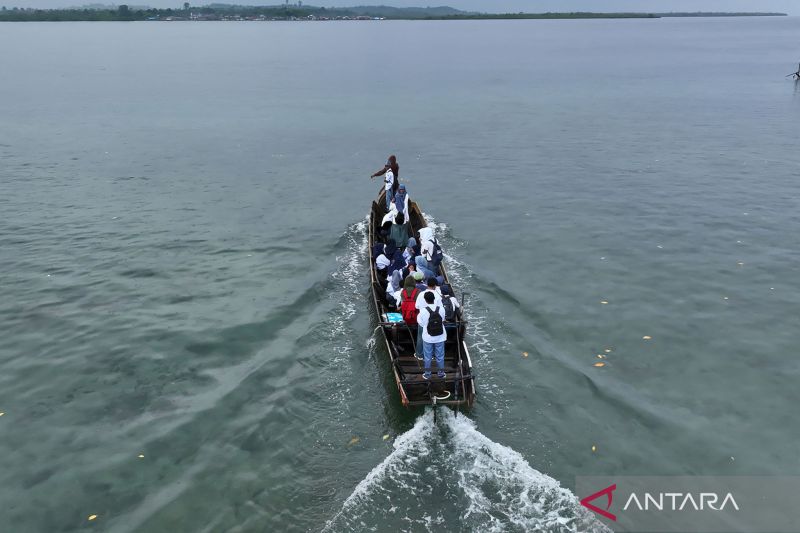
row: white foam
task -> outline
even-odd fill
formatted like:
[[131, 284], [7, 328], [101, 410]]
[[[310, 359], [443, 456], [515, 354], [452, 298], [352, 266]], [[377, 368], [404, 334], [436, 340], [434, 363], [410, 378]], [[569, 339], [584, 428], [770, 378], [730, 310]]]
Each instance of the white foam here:
[[472, 523], [480, 523], [482, 531], [506, 531], [510, 525], [525, 531], [607, 531], [579, 503], [578, 498], [567, 489], [561, 487], [558, 481], [532, 468], [522, 455], [510, 448], [493, 441], [477, 430], [474, 422], [465, 416], [456, 417], [451, 410], [442, 410], [440, 415], [452, 435], [455, 467], [459, 477], [459, 486], [467, 494], [469, 505], [464, 516]]
[[443, 526], [450, 530], [487, 531], [498, 532], [504, 531], [599, 532], [608, 530], [580, 505], [577, 497], [552, 478], [532, 468], [522, 455], [508, 447], [493, 441], [477, 430], [474, 422], [463, 416], [456, 417], [449, 409], [439, 408], [440, 423], [434, 424], [433, 413], [430, 409], [416, 421], [414, 427], [396, 439], [393, 451], [360, 482], [333, 518], [325, 524], [324, 532], [360, 530], [380, 531], [389, 530], [440, 531]]
[[338, 312], [332, 313], [331, 318], [332, 326], [329, 330], [333, 336], [340, 337], [345, 344], [333, 348], [334, 353], [339, 354], [343, 357], [348, 357], [353, 349], [350, 335], [341, 336], [340, 332], [347, 329], [353, 316], [364, 306], [363, 297], [360, 291], [364, 283], [364, 255], [367, 244], [367, 228], [368, 218], [350, 226], [343, 235], [348, 242], [345, 254], [335, 258], [338, 264], [336, 271], [331, 274], [331, 278], [337, 282], [336, 288], [328, 293], [329, 298], [338, 302], [339, 307]]
[[[426, 441], [430, 438], [433, 428], [433, 411], [427, 411], [424, 415], [418, 418], [414, 426], [408, 431], [397, 437], [393, 444], [393, 452], [369, 472], [344, 502], [341, 509], [332, 519], [328, 521], [323, 531], [334, 531], [332, 529], [340, 518], [352, 511], [363, 503], [369, 504], [369, 496], [380, 487], [381, 483], [389, 476], [397, 474], [404, 470], [409, 472], [414, 463], [420, 458], [428, 455], [430, 449]], [[399, 480], [402, 485], [402, 476], [397, 475], [394, 480]], [[406, 485], [405, 489], [413, 489], [413, 487]]]
[[364, 254], [367, 246], [367, 218], [349, 226], [342, 236], [346, 240], [343, 254], [336, 257], [337, 266], [330, 276], [330, 288], [326, 290], [325, 296], [336, 305], [328, 316], [329, 327], [324, 328], [324, 334], [330, 343], [329, 352], [332, 372], [326, 373], [335, 385], [329, 388], [329, 399], [336, 404], [346, 404], [350, 397], [348, 387], [342, 387], [340, 382], [350, 376], [337, 375], [336, 369], [347, 369], [347, 365], [341, 364], [350, 360], [359, 348], [352, 327], [352, 318], [359, 312], [363, 312], [365, 302], [362, 291], [366, 274]]

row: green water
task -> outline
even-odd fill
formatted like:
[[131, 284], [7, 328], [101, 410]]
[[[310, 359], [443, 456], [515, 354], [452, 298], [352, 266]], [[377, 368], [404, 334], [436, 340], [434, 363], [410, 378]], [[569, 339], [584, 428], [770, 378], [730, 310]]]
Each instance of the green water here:
[[[576, 475], [747, 475], [798, 474], [798, 310], [800, 306], [798, 187], [800, 90], [783, 76], [796, 65], [799, 18], [788, 19], [308, 23], [84, 23], [0, 24], [0, 273], [0, 530], [9, 532], [516, 531], [584, 531], [593, 527], [577, 510], [572, 492]], [[410, 194], [433, 220], [459, 290], [466, 290], [470, 349], [477, 375], [478, 402], [465, 419], [400, 408], [382, 346], [375, 341], [365, 258], [365, 218], [378, 186], [367, 177], [396, 153]]]

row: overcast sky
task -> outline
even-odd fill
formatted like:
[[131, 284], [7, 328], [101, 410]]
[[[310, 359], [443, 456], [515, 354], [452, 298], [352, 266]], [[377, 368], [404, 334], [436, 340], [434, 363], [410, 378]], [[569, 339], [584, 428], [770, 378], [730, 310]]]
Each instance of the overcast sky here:
[[[388, 5], [401, 7], [414, 6], [445, 5], [466, 10], [488, 12], [513, 12], [578, 11], [774, 11], [784, 12], [794, 15], [800, 15], [800, 0], [448, 0], [305, 0], [304, 4], [321, 6]], [[22, 7], [55, 7], [80, 5], [92, 3], [117, 4], [126, 2], [121, 0], [0, 0], [0, 4]], [[194, 5], [202, 5], [215, 2], [251, 5], [275, 5], [283, 0], [188, 0]], [[127, 0], [130, 5], [149, 5], [155, 7], [176, 7], [183, 4], [183, 0]], [[297, 0], [290, 0], [293, 4]]]

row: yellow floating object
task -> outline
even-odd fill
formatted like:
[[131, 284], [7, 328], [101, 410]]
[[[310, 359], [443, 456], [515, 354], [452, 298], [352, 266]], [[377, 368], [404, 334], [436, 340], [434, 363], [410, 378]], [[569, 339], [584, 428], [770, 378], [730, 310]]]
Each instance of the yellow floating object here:
[[613, 351], [610, 349], [605, 349], [605, 351], [604, 349], [605, 353], [610, 353]]
[[604, 300], [599, 303], [603, 304], [604, 304], [604, 305], [609, 303], [610, 302]]
[[360, 440], [360, 438], [358, 437], [354, 437], [349, 441], [348, 445], [353, 445], [359, 442]]
[[88, 516], [88, 520], [91, 521], [95, 520], [97, 517], [97, 515], [95, 514]]
[[600, 359], [604, 359], [605, 357], [605, 356], [601, 354], [597, 354], [596, 357]]
[[383, 439], [384, 441], [389, 440], [390, 436], [391, 435], [387, 434], [383, 436]]
[[744, 262], [738, 262], [737, 264], [740, 266], [744, 265]]
[[522, 356], [524, 357], [528, 357], [529, 353], [528, 355], [528, 352], [522, 352]]
[[643, 340], [651, 340], [652, 337], [648, 335], [644, 335], [646, 336], [643, 336]]
[[592, 445], [592, 452], [596, 452], [596, 446], [594, 445]]
[[140, 454], [139, 453], [138, 458], [143, 458], [146, 457], [142, 454]]
[[725, 300], [727, 300], [730, 299], [726, 296], [722, 298]]
[[4, 412], [0, 412], [0, 417], [4, 415], [5, 413]]
[[606, 364], [602, 362], [598, 362], [593, 365], [595, 367], [604, 367], [605, 365]]

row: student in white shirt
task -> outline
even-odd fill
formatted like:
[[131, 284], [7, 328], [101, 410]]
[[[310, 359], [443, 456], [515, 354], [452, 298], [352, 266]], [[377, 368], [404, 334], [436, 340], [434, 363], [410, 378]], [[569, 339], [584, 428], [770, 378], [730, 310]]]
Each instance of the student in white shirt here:
[[434, 266], [433, 259], [435, 251], [435, 238], [433, 228], [427, 227], [419, 229], [421, 251], [419, 255], [415, 257], [417, 269], [421, 271], [428, 277], [436, 276], [438, 268]]
[[387, 257], [386, 252], [386, 246], [385, 244], [382, 252], [376, 259], [376, 268], [379, 274], [386, 274], [388, 268], [392, 261]]
[[[429, 278], [427, 281], [427, 289], [418, 295], [416, 301], [416, 308], [421, 311], [427, 304], [425, 298], [425, 294], [432, 293], [434, 298], [434, 304], [442, 308], [443, 310], [443, 305], [441, 301], [441, 294], [438, 288], [438, 284], [435, 278]], [[423, 355], [423, 335], [422, 328], [418, 328], [416, 351], [418, 357]]]
[[[444, 346], [447, 336], [444, 326], [444, 309], [440, 306], [435, 306], [434, 292], [425, 291], [425, 301], [426, 305], [420, 312], [417, 318], [418, 326], [422, 331], [424, 372], [423, 379], [430, 379], [431, 375], [431, 361], [433, 356], [436, 357], [438, 372], [436, 377], [443, 378], [446, 376], [444, 369]], [[431, 317], [437, 315], [440, 317], [439, 326], [439, 332], [433, 331], [434, 327]]]
[[420, 310], [426, 306], [427, 304], [424, 298], [425, 294], [430, 292], [433, 293], [435, 301], [434, 300], [435, 305], [442, 306], [441, 299], [441, 292], [438, 286], [438, 281], [434, 278], [427, 278], [427, 289], [418, 296], [416, 302], [416, 307]]

